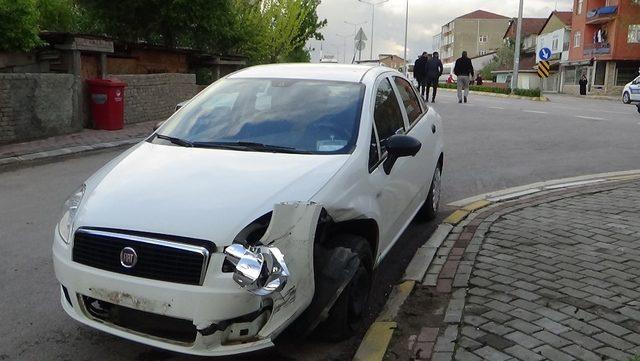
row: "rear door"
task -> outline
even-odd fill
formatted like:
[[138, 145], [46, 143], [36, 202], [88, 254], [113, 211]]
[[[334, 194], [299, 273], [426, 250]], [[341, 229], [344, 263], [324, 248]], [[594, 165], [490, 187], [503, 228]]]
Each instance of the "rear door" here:
[[630, 88], [630, 99], [634, 101], [640, 101], [640, 76], [635, 79], [634, 79], [630, 85], [629, 90]]

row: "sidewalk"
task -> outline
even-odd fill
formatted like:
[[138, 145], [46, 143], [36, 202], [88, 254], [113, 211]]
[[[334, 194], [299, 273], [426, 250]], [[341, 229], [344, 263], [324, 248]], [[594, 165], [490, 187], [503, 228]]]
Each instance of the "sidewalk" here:
[[396, 317], [397, 326], [384, 360], [602, 360], [628, 361], [640, 354], [640, 181], [636, 179], [603, 182], [576, 188], [551, 189], [512, 200], [499, 201], [490, 205], [486, 201], [470, 208], [468, 216], [451, 217], [454, 227], [437, 251], [422, 281], [417, 283]]
[[38, 160], [87, 151], [101, 149], [116, 147], [137, 143], [153, 132], [154, 125], [158, 122], [152, 121], [125, 125], [124, 129], [115, 131], [85, 129], [79, 132], [70, 134], [51, 137], [43, 139], [20, 143], [0, 145], [0, 166], [11, 165], [15, 165], [34, 160]]

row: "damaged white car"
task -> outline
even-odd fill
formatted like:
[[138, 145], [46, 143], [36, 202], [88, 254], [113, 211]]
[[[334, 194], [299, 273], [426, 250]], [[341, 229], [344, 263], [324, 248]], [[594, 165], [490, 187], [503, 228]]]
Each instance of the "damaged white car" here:
[[61, 304], [71, 317], [94, 328], [135, 341], [183, 353], [214, 356], [248, 352], [272, 346], [274, 338], [289, 326], [301, 335], [315, 330], [335, 339], [348, 338], [362, 321], [374, 270], [418, 212], [424, 218], [434, 218], [439, 204], [443, 159], [442, 122], [435, 110], [425, 105], [407, 79], [395, 70], [374, 65], [260, 65], [234, 73], [208, 87], [175, 113], [147, 139], [123, 153], [89, 178], [66, 203], [64, 214], [54, 232], [53, 253], [55, 272], [61, 286]]

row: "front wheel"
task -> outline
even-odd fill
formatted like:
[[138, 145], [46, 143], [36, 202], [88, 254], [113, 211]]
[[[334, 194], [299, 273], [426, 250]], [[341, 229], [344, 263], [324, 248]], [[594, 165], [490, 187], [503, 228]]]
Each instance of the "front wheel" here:
[[626, 104], [630, 104], [631, 102], [630, 94], [628, 92], [624, 92], [623, 95], [623, 103]]
[[320, 324], [317, 330], [320, 337], [329, 341], [340, 341], [350, 338], [361, 326], [365, 316], [370, 292], [372, 279], [371, 268], [373, 264], [373, 258], [371, 250], [368, 243], [365, 238], [358, 236], [346, 234], [342, 234], [335, 237], [329, 242], [332, 246], [348, 248], [358, 256], [360, 262], [356, 273], [340, 295], [333, 306], [330, 310], [327, 319]]
[[427, 220], [431, 220], [435, 219], [438, 211], [441, 194], [441, 170], [439, 165], [435, 170], [432, 180], [430, 189], [427, 198], [423, 207], [423, 211], [425, 214]]

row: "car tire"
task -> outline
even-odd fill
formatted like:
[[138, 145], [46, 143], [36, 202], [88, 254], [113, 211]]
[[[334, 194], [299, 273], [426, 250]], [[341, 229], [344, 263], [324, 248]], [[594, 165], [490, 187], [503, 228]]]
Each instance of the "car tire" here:
[[631, 102], [630, 93], [625, 91], [623, 94], [622, 100], [624, 104], [630, 104]]
[[316, 330], [319, 337], [325, 340], [335, 342], [345, 340], [351, 337], [361, 326], [365, 317], [371, 288], [373, 259], [372, 252], [366, 239], [357, 235], [342, 234], [333, 238], [328, 242], [331, 246], [347, 248], [358, 255], [360, 262], [356, 273], [329, 311], [328, 317], [320, 324]]
[[422, 208], [422, 212], [427, 220], [432, 220], [436, 218], [439, 206], [441, 195], [441, 170], [439, 165], [435, 170], [432, 180], [428, 196]]

